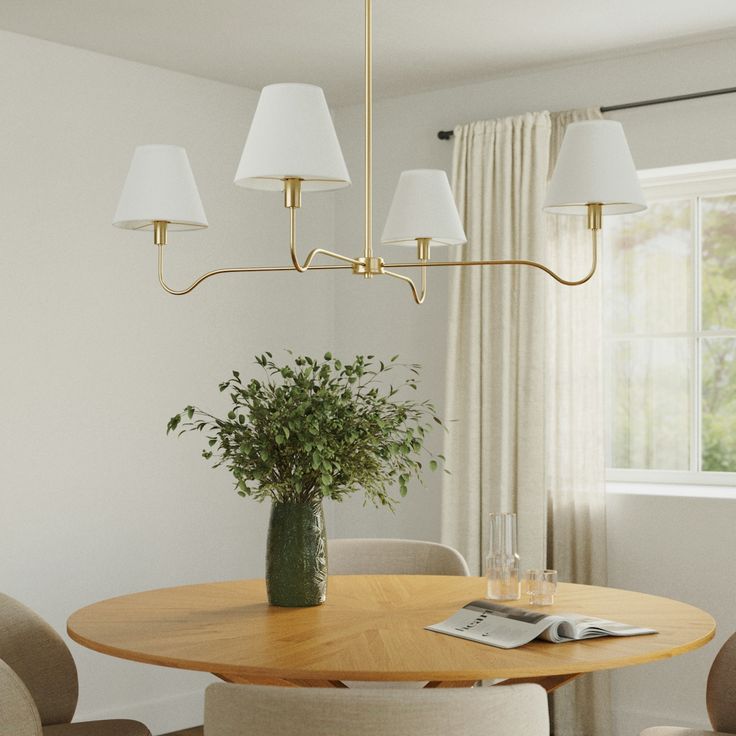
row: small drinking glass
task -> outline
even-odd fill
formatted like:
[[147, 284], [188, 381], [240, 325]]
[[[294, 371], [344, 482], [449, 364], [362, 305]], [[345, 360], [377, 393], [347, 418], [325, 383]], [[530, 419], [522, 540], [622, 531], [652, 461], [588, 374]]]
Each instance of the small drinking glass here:
[[554, 604], [557, 585], [557, 570], [527, 570], [526, 575], [527, 591], [529, 604], [542, 606]]

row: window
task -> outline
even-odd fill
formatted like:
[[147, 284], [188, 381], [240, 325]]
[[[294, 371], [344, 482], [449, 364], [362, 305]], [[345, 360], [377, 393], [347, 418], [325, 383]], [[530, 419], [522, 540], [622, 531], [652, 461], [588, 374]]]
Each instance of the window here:
[[608, 480], [736, 484], [736, 160], [703, 165], [641, 172], [642, 182], [650, 207], [642, 213], [607, 219], [604, 240], [605, 263], [604, 276], [607, 443]]

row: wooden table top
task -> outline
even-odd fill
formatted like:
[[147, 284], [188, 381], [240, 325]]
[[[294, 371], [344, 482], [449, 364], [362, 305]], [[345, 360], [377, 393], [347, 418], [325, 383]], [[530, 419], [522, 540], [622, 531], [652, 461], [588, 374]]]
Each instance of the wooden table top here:
[[[309, 608], [281, 608], [267, 606], [264, 580], [246, 580], [194, 585], [144, 592], [106, 600], [78, 610], [68, 620], [68, 634], [80, 644], [109, 655], [156, 665], [212, 672], [232, 681], [286, 680], [306, 682], [322, 680], [409, 681], [465, 681], [496, 678], [535, 678], [617, 668], [674, 656], [701, 647], [715, 635], [714, 619], [702, 610], [674, 600], [617, 589], [560, 583], [556, 605], [535, 610], [579, 612], [659, 630], [659, 634], [621, 638], [607, 638], [560, 644], [537, 641], [509, 651], [423, 630], [424, 626], [444, 620], [468, 602], [485, 596], [485, 578], [393, 575], [389, 576], [331, 576], [326, 604]], [[524, 598], [509, 605], [528, 608]]]

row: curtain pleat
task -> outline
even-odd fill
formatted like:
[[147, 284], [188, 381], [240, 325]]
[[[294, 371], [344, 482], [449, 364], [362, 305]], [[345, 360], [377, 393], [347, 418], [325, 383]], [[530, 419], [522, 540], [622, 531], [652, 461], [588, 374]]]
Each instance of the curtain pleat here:
[[[472, 569], [479, 575], [488, 546], [487, 514], [493, 511], [516, 510], [519, 514], [519, 550], [526, 566], [542, 566], [546, 552], [546, 506], [544, 498], [544, 325], [545, 293], [539, 275], [527, 269], [504, 267], [455, 269], [451, 287], [450, 328], [447, 389], [449, 429], [445, 450], [450, 475], [444, 489], [443, 540], [462, 551]], [[550, 117], [546, 112], [460, 126], [455, 131], [456, 140], [453, 164], [453, 188], [468, 238], [464, 259], [542, 258], [545, 245], [542, 207], [549, 159]]]

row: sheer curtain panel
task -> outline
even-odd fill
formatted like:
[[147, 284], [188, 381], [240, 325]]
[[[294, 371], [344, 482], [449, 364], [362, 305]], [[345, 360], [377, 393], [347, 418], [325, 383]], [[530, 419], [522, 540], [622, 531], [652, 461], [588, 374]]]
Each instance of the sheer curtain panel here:
[[[481, 574], [488, 545], [487, 515], [492, 511], [516, 511], [519, 521], [519, 548], [523, 569], [549, 566], [558, 570], [562, 581], [595, 584], [606, 583], [604, 465], [602, 409], [601, 274], [579, 287], [563, 287], [535, 269], [499, 266], [482, 269], [457, 269], [451, 282], [447, 374], [447, 418], [451, 420], [445, 451], [451, 475], [446, 476], [443, 489], [442, 540], [463, 552], [474, 574]], [[567, 277], [576, 278], [589, 267], [589, 237], [583, 218], [546, 216], [541, 206], [567, 123], [601, 117], [598, 108], [554, 114], [541, 112], [456, 127], [452, 184], [468, 238], [466, 258], [524, 258], [545, 262]], [[609, 678], [599, 677], [584, 676], [560, 689], [552, 698], [553, 733], [568, 736], [609, 736]]]

